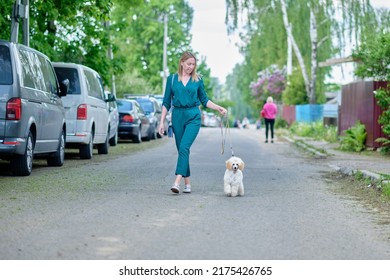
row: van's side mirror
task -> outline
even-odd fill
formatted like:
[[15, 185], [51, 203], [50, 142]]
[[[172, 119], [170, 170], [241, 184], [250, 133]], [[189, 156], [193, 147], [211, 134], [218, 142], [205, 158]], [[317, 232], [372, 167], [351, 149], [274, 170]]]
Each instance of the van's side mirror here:
[[115, 96], [112, 94], [108, 94], [107, 99], [104, 101], [109, 102], [115, 102], [116, 100]]
[[60, 94], [61, 98], [62, 96], [66, 96], [68, 92], [69, 88], [69, 81], [70, 80], [66, 79], [60, 82]]

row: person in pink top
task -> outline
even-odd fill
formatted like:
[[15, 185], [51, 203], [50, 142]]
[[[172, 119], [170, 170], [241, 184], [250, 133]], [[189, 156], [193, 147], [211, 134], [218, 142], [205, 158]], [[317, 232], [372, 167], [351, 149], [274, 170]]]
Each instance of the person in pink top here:
[[261, 112], [261, 116], [265, 119], [265, 129], [266, 127], [265, 134], [266, 138], [265, 143], [268, 143], [268, 137], [269, 131], [270, 129], [271, 137], [271, 143], [275, 142], [274, 141], [274, 126], [275, 120], [277, 113], [277, 107], [275, 103], [274, 104], [273, 99], [271, 96], [267, 98], [267, 102], [265, 103]]

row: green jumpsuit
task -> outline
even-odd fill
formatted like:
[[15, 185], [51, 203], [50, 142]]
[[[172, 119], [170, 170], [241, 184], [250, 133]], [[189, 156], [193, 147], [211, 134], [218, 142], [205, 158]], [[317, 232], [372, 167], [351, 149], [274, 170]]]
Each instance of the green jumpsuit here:
[[163, 106], [169, 111], [172, 105], [172, 126], [175, 137], [176, 146], [178, 151], [178, 159], [175, 174], [185, 177], [190, 177], [189, 157], [190, 153], [190, 148], [197, 136], [201, 126], [201, 113], [199, 107], [202, 104], [205, 108], [209, 100], [206, 93], [202, 79], [198, 81], [189, 80], [186, 86], [180, 81], [178, 81], [178, 74], [168, 76], [163, 102]]

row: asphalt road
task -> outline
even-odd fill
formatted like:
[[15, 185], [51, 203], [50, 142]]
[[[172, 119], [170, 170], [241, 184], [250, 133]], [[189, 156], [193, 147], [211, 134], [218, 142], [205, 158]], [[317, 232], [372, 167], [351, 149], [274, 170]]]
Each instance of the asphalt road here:
[[[259, 259], [280, 260], [297, 260], [390, 259], [390, 226], [380, 223], [375, 215], [366, 209], [357, 201], [333, 192], [338, 184], [324, 177], [331, 170], [325, 162], [308, 157], [286, 142], [281, 141], [265, 144], [259, 131], [233, 129], [226, 141], [225, 153], [221, 154], [221, 131], [217, 128], [202, 128], [197, 140], [191, 149], [192, 194], [173, 195], [169, 190], [174, 179], [176, 152], [173, 139], [164, 138], [162, 145], [126, 156], [111, 158], [106, 161], [83, 161], [78, 166], [63, 167], [61, 172], [67, 174], [63, 180], [75, 180], [71, 188], [62, 188], [63, 183], [52, 169], [33, 169], [33, 176], [42, 177], [40, 185], [28, 187], [22, 192], [1, 186], [0, 191], [0, 259], [87, 259], [173, 260], [177, 259], [190, 260], [254, 260]], [[246, 165], [244, 172], [245, 196], [233, 198], [223, 196], [223, 176], [225, 169], [225, 161], [231, 156], [230, 141], [236, 156], [242, 157]], [[12, 178], [12, 180], [28, 180], [25, 178]]]

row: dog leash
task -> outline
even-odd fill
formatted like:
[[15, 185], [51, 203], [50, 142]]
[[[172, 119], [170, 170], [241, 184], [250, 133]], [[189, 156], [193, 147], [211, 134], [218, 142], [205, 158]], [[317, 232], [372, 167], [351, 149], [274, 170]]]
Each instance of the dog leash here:
[[[230, 131], [228, 115], [228, 113], [226, 113], [226, 114], [222, 119], [221, 123], [220, 124], [222, 140], [221, 149], [221, 154], [224, 154], [225, 146], [225, 145], [227, 134], [229, 134], [230, 147], [231, 149], [232, 156], [234, 156], [234, 152], [232, 146]], [[223, 131], [223, 127], [225, 127], [225, 136], [223, 132]], [[224, 125], [224, 120], [226, 121], [226, 125]]]

